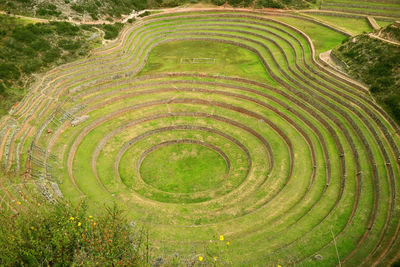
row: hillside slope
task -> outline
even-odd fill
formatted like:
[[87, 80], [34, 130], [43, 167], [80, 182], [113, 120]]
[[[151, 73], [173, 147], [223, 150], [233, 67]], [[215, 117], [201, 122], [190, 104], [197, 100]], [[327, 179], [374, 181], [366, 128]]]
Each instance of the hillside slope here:
[[26, 0], [9, 1], [5, 0], [0, 0], [0, 10], [15, 14], [32, 16], [37, 17], [49, 17], [62, 19], [85, 20], [91, 19], [94, 20], [101, 20], [105, 19], [112, 20], [119, 19], [124, 15], [130, 14], [134, 10], [138, 11], [145, 9], [164, 8], [180, 6], [186, 4], [193, 4], [200, 3], [218, 5], [229, 5], [234, 7], [279, 8], [290, 8], [299, 9], [308, 8], [317, 1], [315, 0], [101, 0], [34, 0], [30, 1]]
[[52, 67], [66, 63], [88, 55], [91, 49], [102, 41], [101, 35], [101, 31], [104, 32], [104, 38], [109, 39], [115, 38], [123, 25], [119, 23], [107, 25], [76, 25], [66, 22], [55, 21], [47, 23], [39, 23], [33, 24], [17, 18], [0, 14], [0, 116], [6, 114], [12, 105], [26, 94], [26, 89], [33, 80], [34, 74], [40, 73], [45, 71]]
[[[380, 39], [374, 38], [367, 34], [363, 34], [350, 39], [345, 42], [340, 46], [333, 50], [333, 54], [345, 64], [346, 71], [352, 76], [368, 85], [372, 94], [388, 113], [392, 115], [399, 124], [400, 121], [400, 46]], [[390, 41], [400, 40], [400, 29], [392, 24], [386, 27], [379, 32], [379, 36], [384, 37], [390, 36]]]

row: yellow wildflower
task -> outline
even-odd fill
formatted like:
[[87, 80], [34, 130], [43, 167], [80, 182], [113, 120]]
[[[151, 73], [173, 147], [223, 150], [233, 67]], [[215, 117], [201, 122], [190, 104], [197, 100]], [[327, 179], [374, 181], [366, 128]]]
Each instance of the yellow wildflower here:
[[277, 267], [282, 267], [282, 266], [278, 264]]
[[36, 205], [40, 207], [42, 205], [39, 203]]
[[81, 225], [81, 222], [78, 222], [78, 227], [82, 226]]
[[17, 203], [17, 205], [21, 205], [22, 204], [19, 200]]
[[31, 228], [33, 231], [35, 229], [32, 225]]
[[224, 236], [222, 235], [220, 235], [219, 240], [222, 241], [224, 240]]
[[199, 256], [198, 259], [199, 261], [203, 261], [203, 257], [201, 256]]
[[71, 216], [70, 219], [71, 220], [73, 221], [75, 218]]
[[93, 222], [93, 226], [97, 225], [96, 224], [96, 222]]
[[213, 258], [215, 262], [217, 259], [217, 257], [215, 256]]
[[225, 243], [229, 246], [230, 245], [230, 241], [228, 241]]
[[91, 214], [89, 217], [90, 218], [92, 218]]

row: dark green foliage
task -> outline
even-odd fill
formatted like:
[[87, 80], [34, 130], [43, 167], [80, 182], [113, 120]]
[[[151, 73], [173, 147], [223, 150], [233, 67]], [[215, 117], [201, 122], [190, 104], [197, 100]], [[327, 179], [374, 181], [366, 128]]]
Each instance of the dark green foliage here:
[[[76, 1], [64, 0], [64, 4], [79, 14], [83, 15], [86, 14], [90, 15], [93, 20], [104, 19], [120, 18], [124, 14], [129, 14], [134, 10], [138, 11], [146, 9], [165, 7], [166, 8], [179, 6], [190, 3], [197, 3], [203, 0], [154, 0], [150, 1], [146, 0], [85, 0]], [[0, 9], [5, 10], [10, 10], [13, 14], [34, 15], [33, 10], [37, 10], [37, 15], [47, 17], [61, 16], [61, 14], [52, 0], [45, 0], [36, 6], [36, 1], [21, 0], [11, 1], [0, 0]], [[316, 3], [316, 0], [227, 0], [210, 0], [214, 4], [220, 6], [227, 2], [234, 7], [256, 7], [260, 8], [264, 7], [273, 8], [307, 8], [311, 5], [308, 3]], [[210, 1], [204, 0], [204, 2], [209, 3]]]
[[221, 6], [225, 4], [227, 2], [224, 0], [211, 0], [212, 3], [218, 6]]
[[134, 10], [142, 10], [148, 7], [146, 0], [107, 0], [103, 1], [95, 0], [85, 0], [78, 3], [80, 4], [72, 4], [71, 7], [72, 9], [81, 14], [88, 13], [93, 19], [97, 20], [100, 16], [104, 16], [102, 15], [113, 17], [120, 18], [122, 14], [128, 14]]
[[120, 30], [122, 29], [123, 25], [122, 23], [115, 23], [113, 24], [104, 24], [100, 26], [99, 25], [95, 25], [95, 27], [97, 27], [104, 31], [105, 33], [104, 38], [107, 39], [115, 39], [118, 35]]
[[38, 10], [37, 13], [40, 16], [56, 16], [56, 17], [60, 15], [62, 13], [56, 9], [58, 8], [53, 4], [47, 3], [43, 3], [45, 4], [40, 5]]
[[347, 64], [348, 68], [347, 70], [351, 75], [367, 84], [370, 88], [370, 91], [380, 104], [394, 117], [397, 122], [400, 122], [400, 47], [383, 41], [371, 38], [367, 35], [360, 35], [345, 42], [333, 51], [336, 57]]
[[66, 22], [61, 22], [41, 23], [24, 25], [18, 19], [11, 17], [2, 15], [0, 18], [0, 32], [1, 36], [0, 45], [0, 82], [1, 86], [0, 109], [0, 116], [6, 113], [13, 103], [23, 96], [25, 90], [24, 88], [30, 80], [30, 74], [44, 70], [49, 67], [76, 59], [78, 56], [85, 55], [89, 49], [89, 44], [86, 43], [83, 35], [83, 31], [94, 30], [90, 25], [79, 27]]
[[18, 79], [20, 75], [18, 68], [13, 64], [11, 63], [0, 63], [0, 79], [5, 80]]
[[228, 0], [228, 2], [231, 6], [236, 7], [246, 7], [250, 6], [253, 2], [252, 0]]
[[273, 0], [260, 0], [258, 1], [258, 5], [259, 7], [276, 8], [281, 8], [284, 6], [281, 3]]
[[105, 208], [102, 213], [97, 215], [89, 213], [86, 205], [82, 204], [77, 207], [68, 204], [30, 203], [24, 200], [21, 204], [21, 211], [17, 214], [11, 214], [6, 211], [0, 211], [0, 244], [0, 266], [7, 266], [128, 266], [138, 266], [144, 263], [145, 248], [143, 231], [132, 227], [129, 222], [123, 215], [122, 211], [115, 206], [110, 208]]
[[390, 25], [384, 28], [385, 29], [380, 30], [380, 33], [379, 33], [381, 37], [388, 39], [393, 41], [400, 42], [400, 29], [398, 26]]
[[60, 39], [58, 43], [58, 46], [66, 50], [75, 50], [79, 49], [82, 45], [81, 41], [79, 40], [75, 41], [67, 39]]
[[74, 5], [71, 5], [71, 9], [72, 9], [79, 13], [83, 13], [85, 10], [84, 6], [76, 4], [72, 4]]
[[393, 267], [400, 267], [400, 260], [399, 258], [396, 262], [391, 265]]
[[50, 25], [54, 26], [55, 30], [58, 35], [61, 35], [74, 36], [78, 34], [80, 30], [81, 29], [77, 26], [67, 22], [50, 22]]
[[58, 47], [53, 47], [48, 51], [44, 53], [43, 60], [45, 63], [49, 63], [56, 62], [60, 56], [60, 49], [56, 48]]
[[147, 16], [151, 14], [149, 11], [147, 11], [143, 12], [143, 13], [139, 15], [139, 17], [143, 17]]

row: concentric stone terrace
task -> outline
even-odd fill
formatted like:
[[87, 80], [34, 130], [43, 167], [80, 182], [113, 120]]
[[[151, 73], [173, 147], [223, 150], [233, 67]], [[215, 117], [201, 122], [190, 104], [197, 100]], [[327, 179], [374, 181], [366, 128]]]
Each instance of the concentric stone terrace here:
[[[19, 170], [30, 168], [31, 178], [37, 180], [46, 175], [46, 179], [57, 181], [65, 198], [77, 201], [84, 197], [97, 204], [119, 202], [128, 212], [128, 216], [138, 223], [144, 223], [150, 229], [154, 256], [177, 255], [188, 258], [194, 257], [213, 236], [222, 234], [231, 241], [229, 252], [233, 265], [251, 266], [279, 263], [285, 266], [297, 263], [307, 266], [333, 266], [338, 264], [338, 257], [344, 266], [386, 264], [394, 258], [399, 248], [399, 139], [397, 126], [371, 98], [365, 88], [318, 62], [310, 38], [294, 27], [280, 21], [280, 16], [245, 12], [206, 11], [154, 15], [125, 28], [118, 42], [95, 52], [90, 58], [54, 69], [39, 80], [28, 97], [14, 108], [11, 115], [2, 120], [1, 156], [7, 167]], [[50, 183], [46, 187], [39, 183], [48, 196], [59, 194], [56, 184]]]

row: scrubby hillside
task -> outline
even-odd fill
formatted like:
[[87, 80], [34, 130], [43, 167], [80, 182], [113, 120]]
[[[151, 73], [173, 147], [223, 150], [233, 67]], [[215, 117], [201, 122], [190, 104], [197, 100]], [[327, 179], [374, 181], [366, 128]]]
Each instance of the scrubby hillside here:
[[123, 25], [121, 23], [98, 25], [76, 25], [66, 22], [30, 23], [34, 21], [28, 21], [5, 15], [0, 15], [0, 116], [4, 115], [16, 101], [25, 95], [26, 89], [33, 79], [33, 74], [45, 71], [51, 67], [75, 60], [78, 58], [88, 55], [89, 51], [102, 40], [101, 36], [103, 31], [105, 39], [115, 39]]
[[273, 8], [308, 8], [312, 3], [316, 3], [316, 0], [101, 0], [35, 0], [31, 1], [25, 0], [10, 1], [6, 0], [0, 0], [0, 9], [11, 13], [42, 17], [56, 17], [62, 19], [70, 18], [73, 19], [91, 19], [95, 20], [102, 19], [119, 19], [122, 15], [131, 13], [134, 9], [136, 11], [145, 9], [174, 7], [186, 4], [193, 4], [201, 2], [207, 4], [224, 5], [228, 5], [236, 7], [255, 7], [260, 8], [264, 7]]
[[[394, 117], [397, 122], [400, 122], [400, 46], [380, 39], [374, 38], [368, 34], [363, 34], [348, 40], [337, 48], [333, 50], [335, 56], [345, 63], [346, 70], [354, 77], [364, 82], [370, 87], [370, 91], [377, 101]], [[390, 25], [378, 32], [380, 37], [390, 37], [391, 41], [400, 39], [400, 30], [396, 27]]]
[[145, 243], [145, 237], [142, 230], [138, 229], [133, 222], [129, 222], [121, 211], [116, 206], [102, 209], [103, 214], [97, 216], [89, 212], [86, 205], [73, 206], [67, 203], [61, 203], [51, 204], [47, 202], [37, 202], [32, 199], [27, 200], [21, 199], [17, 202], [16, 214], [5, 210], [0, 210], [0, 266], [150, 266], [145, 261], [146, 250]]

